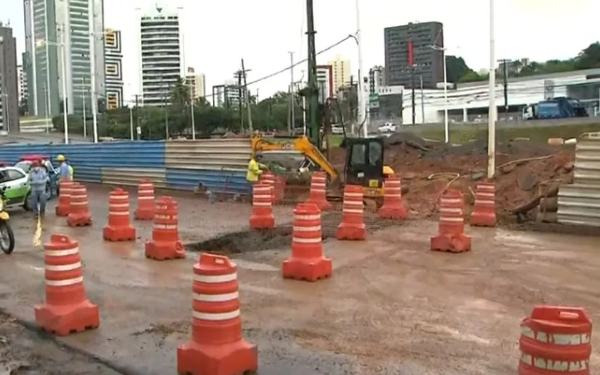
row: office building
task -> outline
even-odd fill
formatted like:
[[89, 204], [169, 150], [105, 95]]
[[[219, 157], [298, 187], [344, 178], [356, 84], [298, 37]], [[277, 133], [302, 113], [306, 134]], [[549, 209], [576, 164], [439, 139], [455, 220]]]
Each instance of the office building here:
[[333, 78], [333, 91], [334, 95], [344, 86], [349, 85], [350, 83], [351, 70], [350, 61], [346, 59], [339, 55], [337, 55], [334, 59], [328, 62], [328, 65], [332, 66]]
[[385, 68], [381, 66], [375, 66], [369, 70], [369, 93], [378, 93], [381, 87], [385, 86]]
[[319, 103], [325, 103], [326, 99], [330, 98], [335, 97], [334, 84], [333, 71], [333, 67], [330, 65], [318, 65], [316, 68], [316, 78], [319, 95]]
[[187, 73], [185, 81], [190, 93], [190, 98], [194, 101], [202, 97], [203, 99], [206, 95], [205, 84], [205, 75], [201, 73], [197, 74], [195, 73], [195, 69], [191, 67], [187, 68]]
[[19, 105], [21, 105], [27, 98], [27, 85], [26, 76], [23, 69], [23, 65], [18, 65], [17, 69], [18, 73], [18, 85]]
[[167, 105], [171, 98], [171, 89], [179, 80], [182, 75], [181, 64], [181, 52], [179, 16], [176, 11], [168, 10], [157, 6], [153, 11], [149, 12], [141, 17], [140, 24], [141, 56], [141, 76], [143, 104], [147, 106], [160, 106]]
[[[430, 89], [437, 88], [439, 83], [443, 83], [443, 62], [444, 54], [442, 50], [444, 43], [442, 22], [427, 22], [423, 23], [411, 23], [407, 25], [384, 28], [385, 67], [386, 71], [386, 84], [391, 86], [402, 85], [408, 88], [415, 87], [420, 87], [420, 80], [422, 76], [424, 88]], [[412, 68], [410, 64], [410, 42], [412, 42]], [[439, 49], [432, 48], [433, 45]]]
[[[70, 114], [83, 111], [84, 98], [89, 106], [92, 102], [89, 93], [94, 92], [99, 99], [105, 98], [104, 51], [104, 11], [103, 0], [71, 0], [67, 3], [56, 0], [24, 0], [26, 60], [23, 64], [27, 76], [30, 114], [53, 116], [60, 114], [62, 110], [62, 99], [67, 97], [67, 110]], [[95, 71], [95, 88], [91, 88], [92, 71]], [[63, 70], [66, 81], [66, 92], [63, 91]]]
[[121, 37], [121, 32], [116, 30], [107, 29], [104, 34], [105, 38], [104, 44], [105, 64], [106, 88], [106, 105], [107, 109], [115, 109], [123, 106], [123, 89], [124, 85], [122, 64], [123, 60]]
[[19, 102], [18, 79], [16, 38], [14, 38], [12, 28], [4, 26], [0, 21], [0, 129], [3, 131], [18, 132], [20, 128], [19, 123]]
[[225, 108], [239, 108], [240, 100], [240, 88], [235, 81], [231, 80], [225, 82], [225, 84], [212, 87], [212, 102], [213, 106]]

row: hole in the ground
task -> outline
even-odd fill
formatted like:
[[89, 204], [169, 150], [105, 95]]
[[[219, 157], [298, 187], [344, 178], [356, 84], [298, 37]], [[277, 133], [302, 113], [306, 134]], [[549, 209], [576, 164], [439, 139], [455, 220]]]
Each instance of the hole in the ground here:
[[[273, 229], [259, 231], [251, 230], [240, 232], [231, 233], [204, 241], [192, 243], [186, 245], [186, 250], [200, 252], [209, 252], [222, 255], [225, 255], [290, 247], [292, 240], [292, 226], [280, 226]], [[331, 237], [332, 235], [329, 230], [323, 227], [323, 240]]]

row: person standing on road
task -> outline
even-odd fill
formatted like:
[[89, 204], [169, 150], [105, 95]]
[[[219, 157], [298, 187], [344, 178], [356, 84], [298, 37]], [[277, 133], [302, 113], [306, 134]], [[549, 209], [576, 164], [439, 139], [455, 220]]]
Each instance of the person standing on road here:
[[72, 167], [69, 166], [64, 155], [63, 156], [62, 154], [57, 156], [57, 160], [60, 164], [59, 168], [60, 174], [60, 179], [66, 179], [70, 181], [72, 181], [73, 174], [72, 173]]
[[250, 159], [247, 174], [247, 180], [250, 184], [254, 184], [258, 182], [259, 178], [263, 174], [263, 170], [267, 167], [259, 162], [263, 159], [261, 154], [256, 154]]
[[29, 180], [31, 188], [30, 201], [30, 206], [35, 216], [36, 220], [39, 218], [43, 218], [45, 214], [46, 202], [46, 187], [48, 176], [47, 171], [41, 165], [41, 161], [36, 159], [33, 163], [33, 168], [29, 174]]

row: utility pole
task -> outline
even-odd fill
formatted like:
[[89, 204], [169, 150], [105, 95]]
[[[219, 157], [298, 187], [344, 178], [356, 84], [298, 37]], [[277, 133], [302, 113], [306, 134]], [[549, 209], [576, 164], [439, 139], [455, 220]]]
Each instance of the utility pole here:
[[289, 92], [290, 94], [289, 98], [290, 112], [289, 110], [290, 116], [290, 120], [288, 124], [288, 131], [290, 135], [295, 127], [295, 121], [294, 104], [295, 106], [294, 97], [294, 75], [293, 71], [294, 61], [294, 57], [293, 59], [294, 52], [290, 50], [290, 71], [291, 75], [290, 88]]
[[240, 131], [243, 132], [244, 128], [244, 124], [242, 108], [242, 72], [243, 71], [239, 70], [235, 73], [235, 77], [237, 78], [238, 84], [238, 111], [240, 119]]
[[307, 58], [308, 62], [308, 86], [306, 91], [308, 106], [308, 111], [309, 137], [311, 141], [316, 147], [320, 147], [319, 127], [318, 108], [318, 91], [316, 79], [316, 58], [315, 35], [313, 3], [313, 0], [306, 0], [307, 16], [307, 30], [308, 44], [307, 42], [308, 50]]
[[241, 69], [243, 76], [244, 93], [245, 101], [247, 107], [248, 119], [248, 125], [250, 134], [254, 133], [253, 132], [253, 128], [252, 117], [250, 101], [249, 94], [247, 87], [247, 79], [246, 74], [247, 70], [245, 69], [244, 60], [245, 59], [241, 59]]
[[421, 105], [421, 111], [422, 119], [421, 123], [424, 124], [425, 122], [425, 115], [424, 102], [423, 83], [423, 77], [421, 73], [420, 78], [420, 87]]
[[136, 94], [135, 97], [136, 115], [136, 120], [137, 128], [136, 130], [137, 132], [137, 139], [140, 140], [140, 135], [141, 131], [138, 131], [137, 130], [138, 129], [141, 129], [140, 125], [139, 106], [139, 95]]
[[83, 134], [84, 138], [87, 138], [87, 128], [86, 109], [86, 104], [85, 85], [85, 77], [83, 77], [82, 80], [82, 95], [83, 101], [82, 99], [83, 109]]
[[509, 113], [508, 94], [508, 69], [507, 65], [512, 61], [508, 59], [502, 59], [497, 61], [501, 64], [502, 64], [503, 70], [503, 87], [504, 95], [505, 113]]
[[411, 92], [412, 114], [412, 125], [416, 125], [416, 119], [415, 86], [415, 77], [414, 54], [414, 45], [411, 37], [408, 43], [408, 64], [410, 69], [411, 79]]

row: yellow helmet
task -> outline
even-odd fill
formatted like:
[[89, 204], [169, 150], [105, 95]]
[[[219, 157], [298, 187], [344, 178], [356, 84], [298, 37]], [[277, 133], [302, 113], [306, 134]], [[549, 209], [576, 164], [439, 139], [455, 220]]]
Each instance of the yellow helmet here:
[[56, 159], [58, 161], [65, 161], [65, 156], [61, 154], [59, 154]]

